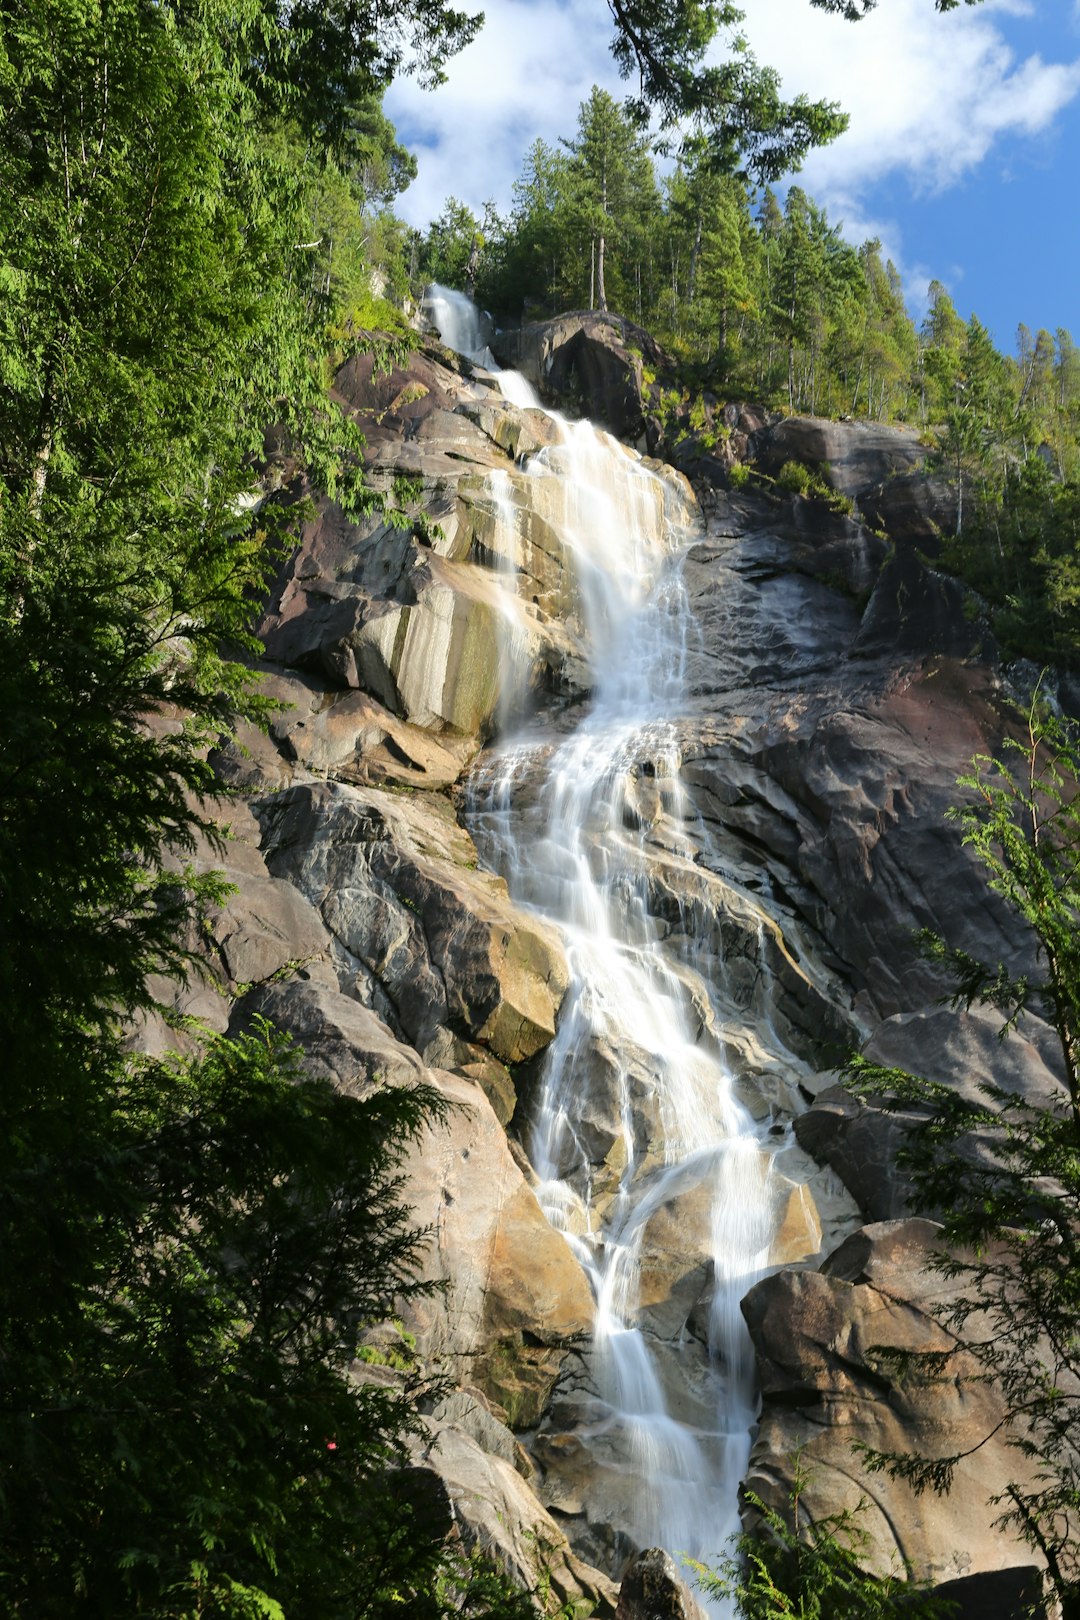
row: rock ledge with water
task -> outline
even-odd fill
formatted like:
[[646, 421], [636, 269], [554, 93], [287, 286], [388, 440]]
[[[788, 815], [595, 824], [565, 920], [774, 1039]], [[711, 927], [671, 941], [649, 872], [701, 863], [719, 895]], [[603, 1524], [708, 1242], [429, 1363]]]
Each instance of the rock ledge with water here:
[[[526, 1585], [537, 1581], [536, 1547], [545, 1547], [553, 1602], [588, 1602], [628, 1620], [695, 1613], [666, 1551], [717, 1557], [738, 1522], [738, 1478], [782, 1505], [801, 1442], [820, 1469], [810, 1508], [825, 1513], [870, 1494], [871, 1558], [882, 1568], [898, 1553], [938, 1581], [1022, 1569], [1027, 1552], [986, 1531], [985, 1484], [974, 1473], [947, 1505], [916, 1503], [857, 1475], [850, 1440], [946, 1446], [994, 1417], [991, 1408], [918, 1401], [881, 1382], [871, 1345], [937, 1343], [928, 1226], [910, 1218], [894, 1152], [904, 1126], [846, 1097], [834, 1070], [852, 1044], [959, 1086], [1009, 1065], [1013, 1084], [1040, 1095], [1056, 1086], [1052, 1040], [1033, 1019], [1003, 1049], [987, 1020], [938, 1008], [942, 982], [911, 945], [917, 925], [1017, 967], [1031, 950], [984, 884], [943, 813], [973, 752], [996, 752], [1008, 722], [1003, 679], [949, 587], [915, 552], [945, 511], [909, 436], [853, 424], [769, 423], [742, 410], [737, 431], [760, 458], [826, 463], [856, 514], [706, 484], [706, 529], [684, 478], [552, 418], [487, 366], [423, 343], [408, 362], [381, 376], [361, 357], [341, 369], [337, 397], [364, 425], [371, 479], [403, 502], [408, 522], [351, 522], [325, 497], [280, 571], [260, 622], [265, 690], [285, 704], [265, 736], [246, 729], [219, 752], [221, 771], [244, 796], [221, 810], [235, 832], [225, 863], [238, 889], [211, 927], [222, 990], [168, 995], [223, 1030], [264, 1014], [294, 1034], [311, 1066], [347, 1090], [428, 1079], [452, 1107], [408, 1161], [409, 1201], [432, 1235], [426, 1266], [447, 1292], [417, 1308], [407, 1326], [454, 1382], [416, 1466], [435, 1474], [453, 1514]], [[642, 334], [580, 316], [515, 339], [543, 382], [565, 375], [626, 435], [641, 432], [641, 359], [659, 366]], [[764, 1405], [752, 1455], [756, 1364]]]

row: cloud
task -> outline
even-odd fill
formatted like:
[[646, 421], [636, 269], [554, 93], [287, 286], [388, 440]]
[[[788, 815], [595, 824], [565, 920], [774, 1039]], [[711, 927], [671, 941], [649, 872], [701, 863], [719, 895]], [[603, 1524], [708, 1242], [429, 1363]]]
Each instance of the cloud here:
[[610, 54], [611, 18], [601, 0], [483, 0], [487, 20], [476, 41], [449, 64], [447, 83], [431, 94], [421, 91], [411, 79], [397, 82], [386, 97], [386, 108], [402, 138], [418, 155], [420, 176], [401, 201], [398, 209], [410, 222], [422, 225], [439, 212], [447, 196], [452, 194], [479, 213], [490, 198], [505, 212], [526, 151], [539, 136], [551, 144], [573, 135], [579, 106], [596, 82], [618, 95], [624, 92]]
[[[804, 170], [805, 187], [859, 240], [853, 221], [872, 208], [873, 187], [897, 175], [919, 193], [938, 192], [959, 182], [1010, 138], [1043, 135], [1080, 90], [1080, 60], [1048, 61], [1021, 43], [1046, 23], [1046, 0], [1035, 13], [1029, 0], [986, 0], [982, 6], [938, 15], [929, 0], [881, 0], [877, 10], [857, 25], [812, 9], [806, 0], [746, 0], [745, 32], [759, 60], [778, 68], [786, 95], [802, 92], [839, 101], [850, 114], [850, 130], [830, 147], [811, 155]], [[623, 89], [610, 56], [610, 17], [601, 0], [486, 0], [487, 21], [477, 41], [449, 65], [447, 84], [430, 94], [406, 79], [392, 87], [386, 110], [420, 160], [420, 176], [399, 205], [406, 218], [423, 226], [452, 194], [479, 212], [489, 198], [505, 211], [525, 152], [538, 135], [550, 143], [573, 133], [578, 107], [595, 81], [619, 95]], [[1075, 40], [1060, 32], [1060, 43], [1075, 48]]]
[[861, 192], [888, 176], [901, 173], [915, 189], [925, 192], [945, 190], [978, 166], [1004, 137], [1041, 135], [1080, 91], [1080, 62], [1045, 62], [1037, 52], [1020, 57], [1001, 27], [1005, 17], [1012, 20], [1011, 34], [1025, 35], [1034, 27], [1029, 6], [1016, 0], [998, 0], [975, 11], [961, 8], [942, 17], [927, 0], [887, 0], [856, 26], [790, 1], [750, 7], [745, 30], [759, 59], [778, 68], [787, 94], [802, 92], [839, 101], [851, 117], [848, 131], [828, 148], [812, 154], [805, 167], [806, 186], [816, 194], [834, 191]]

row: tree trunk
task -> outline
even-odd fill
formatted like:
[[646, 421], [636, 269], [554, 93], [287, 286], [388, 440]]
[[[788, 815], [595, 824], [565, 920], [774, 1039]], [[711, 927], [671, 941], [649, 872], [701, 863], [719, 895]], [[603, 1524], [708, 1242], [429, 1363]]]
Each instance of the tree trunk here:
[[696, 293], [696, 280], [703, 235], [703, 210], [699, 207], [696, 224], [695, 236], [691, 258], [688, 281], [688, 303], [693, 304]]
[[592, 236], [590, 246], [590, 281], [589, 304], [590, 311], [595, 309], [595, 274], [596, 238]]
[[[601, 229], [598, 248], [597, 300], [600, 311], [607, 312], [607, 305], [605, 279], [605, 231]], [[606, 165], [602, 175], [602, 213], [605, 220], [607, 213]]]

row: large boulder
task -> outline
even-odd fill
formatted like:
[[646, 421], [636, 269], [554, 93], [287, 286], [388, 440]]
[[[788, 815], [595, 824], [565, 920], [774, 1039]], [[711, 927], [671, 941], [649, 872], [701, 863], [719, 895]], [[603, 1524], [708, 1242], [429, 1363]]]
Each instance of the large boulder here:
[[563, 1531], [552, 1516], [543, 1509], [509, 1457], [492, 1448], [492, 1432], [501, 1427], [488, 1418], [482, 1428], [462, 1414], [460, 1397], [456, 1409], [442, 1409], [426, 1422], [424, 1434], [415, 1442], [416, 1466], [428, 1474], [435, 1489], [445, 1493], [447, 1504], [468, 1545], [477, 1546], [507, 1572], [520, 1588], [533, 1593], [539, 1614], [567, 1620], [571, 1617], [611, 1620], [616, 1611], [616, 1591], [610, 1580], [575, 1556]]
[[672, 1556], [663, 1549], [649, 1548], [639, 1554], [624, 1574], [620, 1587], [616, 1620], [704, 1620], [704, 1611], [689, 1591]]
[[643, 401], [643, 369], [648, 366], [653, 372], [670, 370], [671, 360], [647, 332], [620, 315], [592, 311], [573, 313], [499, 333], [495, 341], [495, 351], [504, 365], [521, 371], [548, 402], [597, 422], [622, 439], [635, 443], [645, 432], [646, 405]]
[[863, 421], [839, 421], [810, 417], [789, 417], [762, 428], [750, 441], [750, 454], [756, 466], [769, 475], [776, 475], [787, 462], [796, 462], [816, 472], [833, 489], [854, 499], [896, 477], [906, 475], [921, 466], [928, 453], [913, 429]]
[[[1012, 1533], [994, 1527], [995, 1512], [988, 1502], [1010, 1479], [1028, 1480], [1030, 1466], [999, 1430], [1003, 1409], [1001, 1398], [938, 1320], [936, 1310], [949, 1301], [952, 1286], [928, 1264], [941, 1230], [926, 1220], [903, 1220], [872, 1225], [845, 1241], [818, 1272], [785, 1270], [755, 1285], [742, 1305], [757, 1355], [763, 1409], [746, 1484], [781, 1514], [788, 1508], [796, 1454], [807, 1477], [800, 1503], [811, 1520], [844, 1511], [856, 1511], [865, 1542], [865, 1565], [875, 1573], [902, 1572], [906, 1565], [936, 1583], [1031, 1564], [1031, 1550]], [[856, 1446], [932, 1459], [962, 1453], [945, 1506], [933, 1495], [916, 1495], [906, 1483], [866, 1469]], [[899, 1373], [877, 1351], [881, 1346], [903, 1351], [943, 1353], [951, 1357], [944, 1375], [926, 1379]]]

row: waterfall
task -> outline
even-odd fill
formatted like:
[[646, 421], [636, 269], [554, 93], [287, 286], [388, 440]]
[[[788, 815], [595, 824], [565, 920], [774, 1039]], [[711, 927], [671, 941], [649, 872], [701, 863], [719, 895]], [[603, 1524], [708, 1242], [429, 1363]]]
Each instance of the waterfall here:
[[[756, 1409], [752, 1356], [738, 1301], [766, 1266], [777, 1219], [776, 1181], [767, 1130], [742, 1105], [710, 1011], [712, 988], [694, 971], [693, 952], [671, 950], [651, 902], [651, 865], [660, 857], [692, 886], [698, 874], [686, 830], [694, 821], [679, 776], [679, 719], [687, 704], [686, 664], [692, 629], [679, 563], [689, 535], [672, 522], [672, 489], [639, 457], [588, 424], [559, 420], [560, 442], [538, 452], [514, 487], [534, 485], [572, 563], [592, 674], [590, 703], [575, 717], [539, 717], [489, 750], [473, 775], [468, 822], [485, 860], [503, 874], [515, 898], [559, 924], [565, 942], [572, 983], [532, 1096], [527, 1146], [543, 1211], [569, 1240], [589, 1274], [597, 1299], [594, 1338], [579, 1385], [561, 1402], [575, 1433], [597, 1459], [618, 1528], [610, 1560], [652, 1544], [715, 1563], [739, 1528], [738, 1487], [746, 1469]], [[698, 1233], [700, 1282], [708, 1305], [672, 1329], [651, 1316], [646, 1278], [659, 1227], [673, 1219]], [[493, 475], [492, 496], [512, 526], [506, 475]]]
[[493, 325], [467, 296], [433, 281], [425, 290], [421, 306], [447, 346], [492, 370], [498, 370], [498, 365], [488, 345]]

